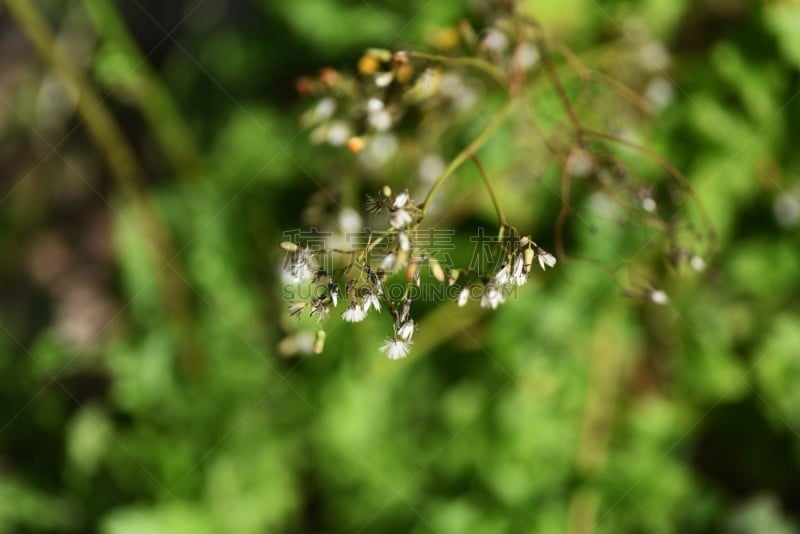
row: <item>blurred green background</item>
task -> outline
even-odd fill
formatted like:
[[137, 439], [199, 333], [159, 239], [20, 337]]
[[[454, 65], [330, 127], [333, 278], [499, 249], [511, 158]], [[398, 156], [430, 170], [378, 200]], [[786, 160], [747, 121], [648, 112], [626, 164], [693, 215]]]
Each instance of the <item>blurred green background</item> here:
[[[800, 151], [800, 9], [796, 2], [735, 0], [521, 1], [521, 6], [595, 65], [616, 75], [617, 56], [639, 57], [651, 42], [669, 52], [669, 66], [637, 87], [658, 79], [664, 107], [642, 136], [686, 174], [715, 222], [721, 251], [706, 275], [670, 270], [648, 251], [640, 264], [640, 229], [603, 220], [571, 226], [568, 250], [614, 267], [633, 262], [672, 297], [668, 307], [624, 297], [616, 280], [587, 262], [561, 264], [521, 289], [519, 297], [491, 315], [449, 304], [427, 308], [412, 358], [390, 362], [376, 350], [389, 324], [376, 317], [357, 325], [331, 324], [324, 356], [295, 355], [307, 341], [287, 316], [279, 277], [283, 231], [304, 226], [322, 185], [354, 208], [381, 183], [403, 184], [408, 167], [389, 163], [378, 172], [359, 171], [350, 152], [312, 145], [297, 119], [312, 103], [297, 96], [294, 81], [325, 66], [352, 71], [365, 46], [428, 49], [439, 31], [475, 14], [473, 3], [418, 0], [130, 0], [41, 0], [20, 2], [44, 16], [61, 51], [98, 96], [86, 109], [116, 122], [138, 168], [113, 172], [91, 128], [113, 141], [113, 127], [87, 124], [64, 89], [62, 74], [34, 48], [5, 3], [0, 3], [0, 525], [0, 532], [192, 533], [197, 532], [682, 532], [788, 533], [800, 531]], [[545, 176], [536, 192], [508, 181], [498, 186], [512, 220], [550, 246], [560, 196], [544, 162], [533, 163]], [[474, 201], [455, 218], [460, 235], [476, 224], [493, 224], [490, 204]], [[486, 166], [496, 171], [510, 155], [497, 144], [487, 147]], [[511, 156], [530, 166], [519, 149]]]

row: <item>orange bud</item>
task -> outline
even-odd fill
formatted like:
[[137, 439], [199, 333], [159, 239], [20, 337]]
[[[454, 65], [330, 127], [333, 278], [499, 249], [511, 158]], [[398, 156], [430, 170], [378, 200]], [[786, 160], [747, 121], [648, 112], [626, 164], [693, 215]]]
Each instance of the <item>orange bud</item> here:
[[360, 74], [365, 75], [370, 75], [376, 72], [380, 68], [380, 63], [378, 59], [371, 55], [366, 54], [361, 57], [358, 63], [358, 70]]
[[405, 63], [407, 64], [401, 64], [396, 70], [396, 79], [401, 83], [405, 83], [411, 80], [414, 74], [414, 70], [411, 64]]
[[330, 87], [335, 85], [339, 79], [339, 74], [334, 68], [326, 67], [320, 70], [320, 78], [324, 83]]
[[352, 153], [356, 154], [360, 152], [365, 146], [365, 142], [363, 138], [358, 136], [352, 136], [347, 142], [347, 147]]

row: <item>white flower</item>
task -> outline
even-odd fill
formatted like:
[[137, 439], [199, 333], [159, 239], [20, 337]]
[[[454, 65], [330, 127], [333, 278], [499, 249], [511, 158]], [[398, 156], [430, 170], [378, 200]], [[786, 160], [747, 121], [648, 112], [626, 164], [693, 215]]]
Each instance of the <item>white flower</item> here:
[[314, 110], [313, 114], [316, 121], [323, 121], [328, 119], [332, 116], [336, 109], [337, 105], [336, 100], [331, 97], [327, 97], [320, 100]]
[[495, 274], [494, 279], [495, 284], [502, 287], [507, 285], [510, 281], [509, 270], [508, 265], [504, 263], [500, 270]]
[[533, 45], [529, 43], [525, 43], [517, 48], [515, 55], [515, 59], [522, 69], [529, 69], [537, 65], [541, 57], [539, 50]]
[[492, 28], [487, 31], [483, 42], [483, 46], [491, 51], [502, 52], [508, 47], [509, 43], [508, 39], [504, 33]]
[[513, 268], [511, 271], [511, 282], [518, 286], [521, 286], [527, 282], [527, 270], [525, 267], [525, 260], [523, 254], [519, 253], [517, 256], [514, 263]]
[[313, 257], [310, 249], [308, 247], [299, 250], [296, 257], [288, 269], [293, 283], [307, 283], [313, 278], [314, 270]]
[[363, 301], [363, 308], [365, 313], [369, 311], [372, 307], [377, 311], [375, 312], [380, 312], [381, 308], [380, 302], [378, 298], [375, 294], [370, 291], [364, 296]]
[[355, 233], [363, 228], [363, 221], [359, 213], [355, 210], [346, 206], [340, 212], [338, 218], [339, 226], [344, 233]]
[[388, 111], [384, 110], [380, 110], [375, 112], [368, 115], [368, 122], [370, 126], [374, 129], [378, 131], [385, 131], [389, 129], [392, 125], [392, 117]]
[[641, 201], [642, 207], [644, 210], [650, 213], [654, 213], [657, 208], [657, 204], [654, 199], [650, 197], [646, 197]]
[[690, 263], [693, 269], [699, 272], [705, 271], [706, 265], [705, 261], [700, 257], [695, 255], [690, 259]]
[[381, 351], [385, 353], [388, 358], [392, 360], [404, 359], [408, 354], [413, 343], [414, 342], [402, 340], [397, 338], [387, 338], [384, 343], [380, 348]]
[[413, 319], [408, 319], [397, 331], [397, 336], [405, 341], [409, 341], [413, 335], [415, 328]]
[[339, 289], [338, 285], [334, 284], [335, 283], [330, 283], [328, 287], [331, 300], [334, 307], [338, 304]]
[[654, 290], [649, 294], [650, 298], [655, 304], [664, 305], [668, 304], [669, 300], [668, 295], [664, 291], [660, 290]]
[[380, 99], [373, 97], [368, 100], [367, 104], [367, 108], [368, 112], [372, 113], [376, 113], [384, 108], [384, 103]]
[[398, 233], [398, 238], [401, 250], [406, 252], [410, 250], [410, 239], [406, 233], [402, 231]]
[[362, 321], [366, 317], [366, 313], [362, 307], [358, 305], [352, 300], [349, 306], [343, 313], [342, 318], [347, 322], [355, 323]]
[[490, 308], [493, 310], [497, 308], [501, 304], [505, 302], [505, 298], [499, 290], [494, 285], [490, 284], [485, 287], [480, 306], [487, 309]]
[[394, 77], [393, 72], [384, 72], [386, 73], [381, 73], [374, 77], [375, 82], [376, 86], [383, 88], [388, 86], [393, 81]]
[[381, 268], [386, 271], [387, 271], [393, 268], [395, 263], [396, 257], [394, 253], [389, 253], [382, 259], [381, 264]]
[[340, 146], [345, 144], [351, 135], [351, 130], [348, 124], [343, 121], [332, 121], [329, 125], [327, 132], [327, 137], [326, 139], [328, 143], [334, 146]]
[[406, 206], [409, 200], [409, 194], [407, 189], [402, 192], [398, 194], [393, 203], [393, 207], [398, 209], [403, 208]]
[[539, 264], [542, 270], [544, 270], [548, 267], [553, 267], [556, 265], [557, 261], [556, 257], [540, 248], [537, 252], [537, 256]]
[[390, 223], [393, 228], [397, 229], [401, 229], [405, 227], [413, 221], [412, 216], [404, 209], [397, 209], [391, 214], [390, 219]]
[[458, 298], [457, 303], [459, 307], [462, 307], [466, 305], [469, 299], [469, 294], [470, 292], [468, 288], [463, 288], [459, 294]]

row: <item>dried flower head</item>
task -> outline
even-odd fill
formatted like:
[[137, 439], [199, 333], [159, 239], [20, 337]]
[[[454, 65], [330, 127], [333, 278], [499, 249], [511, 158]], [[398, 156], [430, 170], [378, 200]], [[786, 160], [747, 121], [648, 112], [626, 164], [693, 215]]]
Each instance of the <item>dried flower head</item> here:
[[413, 343], [412, 341], [400, 339], [396, 337], [391, 338], [386, 338], [385, 343], [379, 348], [389, 359], [394, 360], [405, 358], [409, 353]]

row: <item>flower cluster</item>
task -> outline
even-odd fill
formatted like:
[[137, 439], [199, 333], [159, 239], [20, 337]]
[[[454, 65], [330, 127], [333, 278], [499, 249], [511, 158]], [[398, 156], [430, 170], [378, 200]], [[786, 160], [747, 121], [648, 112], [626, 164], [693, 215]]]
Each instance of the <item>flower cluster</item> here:
[[[313, 287], [313, 294], [294, 299], [288, 310], [297, 317], [306, 312], [323, 323], [334, 315], [349, 323], [360, 323], [370, 314], [391, 314], [393, 330], [379, 349], [392, 360], [409, 355], [417, 326], [410, 311], [425, 270], [438, 285], [453, 290], [445, 297], [464, 307], [473, 300], [483, 308], [494, 310], [507, 301], [532, 275], [536, 266], [543, 271], [557, 266], [557, 258], [509, 224], [478, 154], [504, 122], [536, 134], [519, 136], [514, 148], [520, 156], [504, 172], [531, 177], [531, 161], [550, 161], [559, 166], [562, 205], [555, 222], [554, 242], [560, 259], [566, 258], [564, 237], [569, 219], [577, 214], [657, 230], [666, 245], [665, 256], [698, 272], [706, 271], [706, 261], [714, 252], [714, 235], [702, 206], [685, 219], [681, 213], [686, 199], [694, 196], [685, 178], [668, 162], [639, 143], [641, 122], [668, 102], [669, 87], [653, 83], [669, 65], [667, 50], [645, 37], [637, 65], [619, 65], [619, 72], [635, 74], [622, 81], [584, 65], [578, 55], [547, 32], [535, 20], [514, 10], [514, 2], [485, 2], [486, 27], [477, 32], [468, 21], [436, 32], [431, 40], [434, 51], [367, 49], [352, 74], [324, 67], [317, 76], [300, 78], [298, 91], [315, 102], [301, 118], [313, 142], [349, 150], [372, 191], [385, 181], [386, 170], [418, 168], [418, 180], [410, 178], [396, 191], [385, 185], [366, 200], [365, 212], [374, 220], [382, 222], [382, 229], [365, 228], [366, 241], [348, 249], [332, 243], [316, 249], [298, 239], [283, 244], [289, 255], [284, 271], [285, 282]], [[461, 268], [450, 264], [424, 237], [422, 226], [427, 214], [446, 209], [436, 202], [435, 193], [460, 166], [471, 160], [478, 169], [499, 221], [490, 255]], [[661, 182], [620, 159], [623, 152], [641, 154], [670, 179]], [[364, 219], [350, 207], [338, 208], [342, 235], [362, 229]], [[462, 143], [463, 122], [482, 123], [482, 129], [452, 157], [445, 159], [443, 146]], [[664, 306], [670, 302], [667, 294], [649, 282], [630, 294]], [[515, 181], [516, 195], [535, 195], [543, 171], [535, 168], [536, 179]], [[553, 116], [540, 123], [529, 104], [541, 101], [554, 103]], [[596, 130], [582, 122], [582, 114], [601, 114], [590, 123], [608, 124], [611, 131]], [[567, 90], [562, 78], [574, 78], [574, 86], [591, 87], [585, 94]], [[322, 351], [325, 335], [320, 329], [313, 345], [314, 352]], [[706, 241], [707, 251], [683, 244], [686, 239]], [[312, 212], [317, 215], [333, 212], [331, 203]], [[349, 170], [337, 170], [342, 181], [348, 180]], [[387, 168], [394, 155], [406, 158]], [[441, 142], [446, 135], [455, 138], [453, 144]], [[611, 105], [616, 116], [602, 115]], [[697, 214], [708, 231], [701, 232]], [[580, 213], [573, 202], [583, 202]]]
[[[535, 264], [542, 269], [555, 266], [556, 258], [537, 245], [529, 236], [518, 237], [512, 227], [504, 225], [493, 243], [494, 254], [480, 264], [461, 269], [440, 263], [420, 227], [425, 211], [412, 200], [407, 190], [395, 193], [386, 185], [375, 197], [368, 197], [366, 208], [369, 213], [387, 217], [388, 227], [383, 231], [370, 230], [368, 244], [362, 248], [346, 250], [320, 247], [315, 250], [293, 242], [283, 242], [282, 247], [289, 255], [284, 266], [285, 280], [290, 283], [311, 286], [310, 297], [293, 301], [289, 307], [290, 315], [299, 316], [306, 311], [320, 323], [325, 322], [339, 306], [338, 314], [345, 323], [357, 323], [363, 321], [369, 313], [379, 314], [387, 308], [392, 318], [392, 332], [379, 349], [390, 359], [401, 359], [410, 352], [417, 327], [411, 312], [412, 299], [421, 297], [414, 290], [420, 287], [424, 265], [434, 282], [459, 291], [452, 292], [459, 307], [473, 299], [479, 302], [481, 307], [495, 309], [528, 280]], [[332, 253], [345, 259], [340, 268], [328, 264]], [[501, 258], [499, 266], [494, 264], [493, 257]], [[400, 285], [388, 286], [395, 279]], [[323, 342], [314, 345], [321, 351]], [[399, 289], [394, 294], [389, 288]]]

